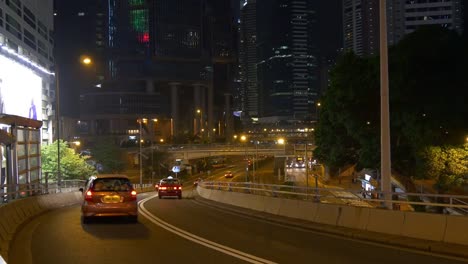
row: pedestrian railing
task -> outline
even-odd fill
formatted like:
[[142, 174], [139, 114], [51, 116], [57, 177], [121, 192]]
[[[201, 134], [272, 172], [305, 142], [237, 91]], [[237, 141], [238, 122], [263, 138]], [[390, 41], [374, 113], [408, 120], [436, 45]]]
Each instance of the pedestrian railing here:
[[[454, 209], [449, 213], [468, 215], [468, 203], [463, 201], [468, 201], [468, 196], [456, 195], [410, 193], [393, 192], [386, 196], [381, 192], [374, 191], [370, 192], [332, 188], [319, 188], [299, 186], [264, 184], [245, 182], [217, 182], [211, 181], [209, 182], [200, 182], [199, 186], [203, 188], [233, 192], [238, 192], [283, 198], [307, 200], [311, 200], [316, 202], [334, 204], [343, 204], [364, 207], [382, 207], [386, 204], [390, 204], [393, 209], [400, 210], [402, 206], [406, 205], [409, 210], [432, 212], [441, 211], [448, 213], [450, 211], [442, 210], [447, 208]], [[384, 199], [384, 197], [392, 197], [390, 199]]]
[[[14, 200], [28, 197], [32, 196], [52, 194], [57, 193], [64, 192], [73, 192], [77, 191], [81, 188], [85, 187], [86, 180], [62, 180], [60, 186], [57, 182], [45, 183], [15, 184], [10, 184], [0, 185], [0, 204], [5, 203]], [[133, 184], [134, 189], [138, 192], [145, 192], [154, 190], [154, 186], [151, 184]]]

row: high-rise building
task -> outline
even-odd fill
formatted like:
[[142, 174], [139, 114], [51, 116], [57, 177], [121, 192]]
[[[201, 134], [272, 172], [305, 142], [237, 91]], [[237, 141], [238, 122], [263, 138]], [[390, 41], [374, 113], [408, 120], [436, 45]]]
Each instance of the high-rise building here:
[[343, 19], [344, 27], [343, 31], [344, 35], [344, 48], [347, 50], [352, 50], [358, 55], [373, 55], [378, 54], [379, 50], [379, 0], [343, 0]]
[[256, 19], [257, 15], [256, 0], [244, 1], [241, 7], [240, 23], [239, 52], [239, 77], [241, 85], [241, 110], [243, 110], [243, 117], [249, 118], [250, 117], [259, 117], [259, 107], [260, 103], [259, 92], [257, 81], [257, 60], [258, 62], [257, 53], [257, 21]]
[[[420, 26], [429, 25], [439, 25], [443, 27], [455, 30], [461, 34], [463, 31], [463, 9], [461, 0], [387, 0], [387, 32], [389, 45], [393, 45], [397, 43], [407, 34], [411, 33]], [[352, 50], [358, 55], [363, 56], [376, 55], [379, 51], [379, 0], [343, 0], [343, 16], [344, 50]]]
[[53, 4], [52, 0], [37, 1], [18, 0], [14, 1], [0, 1], [0, 113], [34, 119], [42, 121], [41, 138], [43, 143], [50, 143], [53, 139], [55, 119], [53, 108], [55, 98], [54, 77], [53, 69], [54, 63], [53, 47], [54, 43], [53, 31], [54, 29]]
[[56, 102], [54, 85], [55, 77], [52, 71], [54, 64], [54, 54], [53, 50], [54, 40], [53, 33], [54, 27], [53, 4], [52, 0], [35, 1], [27, 0], [9, 0], [0, 2], [0, 156], [2, 160], [0, 172], [0, 196], [6, 199], [10, 199], [18, 189], [18, 184], [32, 186], [38, 184], [42, 180], [40, 145], [52, 143], [56, 130], [56, 117], [52, 107]]
[[258, 54], [257, 71], [259, 94], [261, 99], [259, 116], [266, 120], [299, 120], [310, 119], [316, 110], [314, 106], [319, 93], [319, 83], [317, 37], [316, 9], [314, 5], [315, 1], [297, 0], [257, 0], [257, 50]]
[[[167, 133], [163, 136], [166, 140], [189, 137], [196, 134], [200, 137], [214, 137], [224, 130], [226, 118], [222, 114], [224, 100], [219, 100], [229, 88], [235, 46], [235, 33], [230, 1], [196, 0], [128, 0], [124, 1], [110, 0], [101, 0], [97, 2], [96, 27], [96, 47], [99, 59], [97, 72], [101, 85], [81, 90], [81, 129], [90, 135], [111, 133], [125, 135], [131, 130], [139, 130], [137, 120], [143, 117], [150, 118], [155, 117], [168, 123]], [[201, 110], [203, 117], [195, 110]]]

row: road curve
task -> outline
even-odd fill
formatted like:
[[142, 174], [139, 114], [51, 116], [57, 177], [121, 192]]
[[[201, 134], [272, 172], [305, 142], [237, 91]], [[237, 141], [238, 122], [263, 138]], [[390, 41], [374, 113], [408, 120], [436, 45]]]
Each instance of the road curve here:
[[87, 225], [82, 225], [80, 221], [80, 206], [67, 207], [44, 214], [34, 219], [21, 230], [13, 244], [8, 264], [79, 263], [220, 263], [328, 263], [423, 263], [427, 264], [464, 263], [460, 261], [368, 243], [364, 243], [344, 238], [326, 235], [299, 228], [286, 226], [216, 208], [193, 199], [154, 199], [154, 193], [139, 194], [139, 224], [130, 224], [115, 218], [99, 220]]

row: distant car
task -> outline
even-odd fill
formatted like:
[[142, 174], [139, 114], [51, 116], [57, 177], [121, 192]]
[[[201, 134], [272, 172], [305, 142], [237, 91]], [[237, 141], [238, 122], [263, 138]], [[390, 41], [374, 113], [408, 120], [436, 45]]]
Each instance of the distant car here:
[[182, 197], [182, 186], [181, 182], [177, 179], [176, 179], [171, 176], [170, 175], [169, 177], [162, 179], [159, 184], [158, 189], [158, 196], [160, 199], [164, 197], [176, 197], [179, 199], [183, 198]]
[[132, 222], [137, 222], [138, 211], [137, 202], [137, 193], [134, 189], [128, 177], [124, 175], [110, 174], [93, 176], [87, 181], [85, 188], [80, 188], [80, 190], [83, 194], [83, 200], [81, 208], [82, 214], [82, 222], [85, 224], [89, 223], [90, 219], [94, 217], [119, 216], [127, 217]]
[[224, 176], [226, 178], [233, 178], [233, 173], [231, 171], [227, 171]]

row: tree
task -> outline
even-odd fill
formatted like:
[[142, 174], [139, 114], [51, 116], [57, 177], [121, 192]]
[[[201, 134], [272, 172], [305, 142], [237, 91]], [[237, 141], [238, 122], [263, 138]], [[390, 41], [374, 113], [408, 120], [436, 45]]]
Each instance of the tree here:
[[[60, 147], [60, 165], [62, 180], [73, 179], [86, 179], [92, 175], [96, 173], [95, 168], [87, 163], [87, 157], [80, 157], [80, 155], [75, 153], [74, 149], [68, 147], [68, 143], [62, 140], [59, 141]], [[42, 146], [41, 153], [41, 159], [42, 171], [51, 173], [49, 179], [53, 180], [57, 180], [57, 174], [58, 152], [57, 141], [56, 141], [49, 145]]]
[[425, 148], [420, 155], [421, 161], [419, 168], [421, 178], [422, 177], [435, 179], [435, 189], [440, 193], [444, 193], [449, 190], [453, 186], [459, 186], [463, 184], [467, 176], [468, 178], [468, 144], [461, 147], [453, 146], [433, 146]]
[[114, 141], [112, 138], [108, 137], [97, 138], [97, 142], [93, 148], [91, 149], [92, 153], [92, 157], [97, 163], [102, 165], [102, 173], [117, 173], [122, 172], [125, 168], [126, 163], [124, 158], [123, 152], [120, 148]]
[[[457, 145], [465, 138], [467, 131], [468, 109], [464, 101], [468, 96], [468, 82], [466, 76], [468, 72], [468, 49], [461, 39], [455, 32], [439, 27], [422, 27], [413, 33], [408, 35], [397, 45], [389, 50], [391, 131], [392, 167], [409, 176], [415, 175], [418, 162], [426, 149], [432, 146]], [[331, 73], [331, 85], [323, 96], [319, 122], [315, 136], [317, 147], [314, 152], [327, 166], [340, 166], [347, 163], [357, 163], [357, 167], [378, 168], [380, 164], [380, 103], [379, 62], [377, 57], [360, 58], [351, 53], [347, 53], [340, 58]]]

